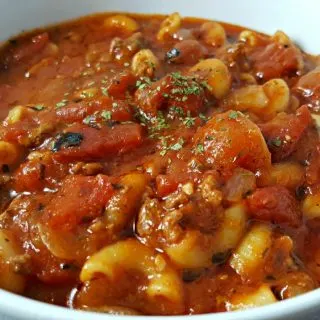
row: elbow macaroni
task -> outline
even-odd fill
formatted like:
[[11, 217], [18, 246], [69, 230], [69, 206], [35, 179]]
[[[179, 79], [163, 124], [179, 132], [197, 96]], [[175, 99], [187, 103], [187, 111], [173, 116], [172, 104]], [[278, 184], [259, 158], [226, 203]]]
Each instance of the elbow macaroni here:
[[104, 21], [104, 27], [118, 30], [129, 33], [133, 33], [139, 29], [139, 26], [135, 20], [127, 16], [123, 15], [116, 15], [106, 18]]
[[276, 163], [272, 165], [270, 169], [266, 172], [261, 174], [258, 178], [259, 184], [262, 186], [277, 185], [275, 184], [281, 185], [287, 188], [292, 189], [298, 187], [303, 182], [304, 176], [304, 171], [303, 166], [299, 164], [294, 162], [287, 161], [287, 162]]
[[239, 35], [239, 41], [241, 41], [247, 44], [251, 47], [254, 47], [257, 43], [257, 37], [256, 33], [250, 30], [243, 30]]
[[208, 236], [204, 235], [200, 232], [195, 230], [190, 230], [185, 232], [184, 238], [179, 242], [175, 244], [165, 247], [165, 251], [170, 258], [175, 264], [181, 268], [194, 268], [207, 267], [211, 265], [211, 260], [214, 249], [214, 245], [212, 236]]
[[221, 46], [225, 44], [226, 40], [226, 34], [224, 29], [222, 25], [216, 22], [205, 22], [201, 27], [201, 31], [203, 35], [203, 40], [208, 44], [214, 46]]
[[230, 266], [243, 278], [251, 278], [251, 276], [258, 268], [262, 266], [266, 252], [270, 247], [272, 243], [272, 232], [271, 228], [267, 225], [263, 224], [256, 224], [251, 228], [233, 254], [230, 261]]
[[135, 54], [132, 60], [132, 69], [133, 73], [137, 76], [144, 76], [151, 77], [153, 76], [155, 71], [159, 66], [159, 62], [158, 58], [154, 55], [152, 51], [148, 49], [143, 49], [141, 50]]
[[268, 81], [263, 85], [263, 89], [267, 96], [269, 100], [268, 107], [267, 111], [270, 113], [276, 113], [284, 111], [288, 108], [290, 97], [290, 91], [288, 86], [286, 82], [282, 79], [272, 79]]
[[228, 96], [226, 98], [224, 102], [226, 106], [241, 111], [250, 111], [258, 115], [274, 115], [277, 113], [284, 111], [288, 108], [290, 99], [290, 92], [289, 88], [287, 84], [284, 80], [280, 79], [271, 79], [261, 86], [259, 85], [251, 85], [241, 88], [235, 90]]
[[247, 216], [243, 205], [235, 205], [225, 211], [225, 215], [224, 220], [221, 225], [216, 234], [212, 235], [207, 235], [203, 234], [199, 231], [193, 230], [186, 231], [183, 239], [177, 243], [166, 247], [165, 251], [173, 262], [181, 268], [198, 268], [212, 266], [212, 256], [216, 253], [225, 252], [235, 247], [241, 239], [245, 231], [246, 226]]
[[0, 141], [0, 164], [5, 164], [9, 165], [13, 164], [18, 160], [19, 156], [19, 148], [14, 144], [4, 141]]
[[8, 115], [4, 121], [5, 126], [6, 125], [9, 125], [14, 124], [22, 120], [27, 116], [34, 112], [33, 110], [24, 106], [16, 106], [9, 110], [9, 112]]
[[81, 282], [89, 281], [94, 278], [95, 273], [105, 274], [111, 281], [115, 278], [119, 268], [127, 270], [137, 270], [143, 274], [149, 282], [146, 291], [148, 297], [152, 299], [160, 296], [168, 300], [177, 304], [182, 304], [183, 300], [182, 283], [177, 273], [172, 269], [161, 255], [155, 257], [153, 251], [136, 240], [128, 239], [129, 240], [120, 241], [104, 248], [89, 258], [83, 267], [80, 276]]
[[286, 34], [282, 31], [279, 30], [275, 32], [275, 34], [270, 38], [274, 41], [280, 44], [287, 46], [292, 45], [292, 42], [288, 35]]
[[145, 175], [137, 172], [133, 172], [124, 176], [120, 181], [120, 184], [123, 188], [111, 198], [107, 207], [105, 211], [105, 217], [108, 227], [114, 230], [121, 230], [125, 226], [127, 222], [131, 220], [134, 210], [140, 202], [146, 186], [147, 182]]
[[235, 248], [243, 236], [246, 230], [247, 214], [244, 206], [240, 204], [231, 207], [225, 210], [224, 217], [222, 224], [218, 230], [217, 234], [215, 235], [216, 239], [214, 250], [216, 253], [221, 252], [226, 252], [227, 250]]
[[9, 234], [2, 230], [0, 230], [0, 288], [13, 292], [18, 293], [22, 293], [24, 289], [25, 285], [25, 280], [22, 275], [15, 272], [12, 265], [10, 265], [10, 260], [15, 257], [19, 255], [20, 253], [13, 240], [9, 235]]
[[159, 30], [157, 35], [157, 39], [160, 41], [163, 41], [167, 36], [171, 36], [180, 28], [181, 24], [181, 16], [178, 14], [180, 13], [175, 12], [166, 18], [162, 23]]
[[320, 216], [320, 193], [316, 193], [314, 194], [308, 195], [304, 200], [302, 204], [302, 211], [305, 218], [310, 219], [319, 218]]
[[241, 310], [267, 305], [276, 302], [277, 300], [269, 286], [265, 285], [262, 285], [255, 291], [251, 293], [247, 294], [236, 294], [232, 297], [230, 302], [228, 303], [227, 304], [227, 309], [228, 311], [237, 310]]
[[267, 96], [262, 87], [258, 85], [250, 85], [245, 87], [237, 89], [230, 94], [225, 100], [225, 104], [231, 108], [241, 111], [246, 111], [248, 110], [258, 112], [263, 109], [267, 108], [269, 100]]
[[204, 74], [207, 82], [209, 86], [209, 90], [217, 99], [221, 99], [223, 97], [229, 92], [231, 85], [231, 76], [227, 66], [219, 59], [211, 58], [213, 59], [206, 59], [201, 61], [194, 66], [189, 70], [192, 72], [199, 72]]

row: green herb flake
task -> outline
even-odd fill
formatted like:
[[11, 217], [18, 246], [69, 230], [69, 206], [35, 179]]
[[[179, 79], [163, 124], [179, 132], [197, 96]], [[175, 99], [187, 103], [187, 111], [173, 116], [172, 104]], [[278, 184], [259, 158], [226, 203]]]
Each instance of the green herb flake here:
[[164, 150], [161, 150], [160, 152], [161, 157], [162, 156], [166, 155], [167, 151], [165, 148]]
[[271, 144], [276, 147], [280, 147], [282, 144], [282, 142], [280, 138], [278, 137], [274, 138], [276, 139], [271, 140]]
[[178, 140], [179, 141], [174, 144], [175, 145], [170, 146], [170, 150], [177, 151], [181, 150], [184, 144], [184, 140], [183, 138], [179, 138]]
[[209, 120], [204, 114], [200, 113], [199, 116], [199, 117], [202, 121], [207, 122]]
[[95, 94], [93, 92], [89, 92], [83, 91], [82, 93], [81, 91], [80, 97], [83, 99], [89, 98], [93, 98]]
[[236, 111], [232, 111], [230, 112], [228, 117], [230, 118], [228, 119], [237, 119], [238, 117], [238, 112]]
[[112, 116], [112, 115], [111, 111], [103, 110], [101, 113], [101, 117], [106, 120], [111, 120]]
[[207, 136], [206, 136], [205, 140], [210, 141], [214, 140], [214, 137], [210, 135], [209, 135]]
[[104, 96], [109, 96], [108, 89], [105, 87], [101, 87], [101, 91]]
[[33, 109], [37, 111], [41, 111], [45, 109], [45, 106], [41, 105], [35, 105], [31, 107]]
[[205, 81], [203, 81], [200, 83], [202, 87], [208, 89], [208, 90], [212, 90], [212, 87]]
[[174, 88], [172, 89], [171, 90], [171, 94], [178, 94], [181, 93], [179, 94], [183, 93], [182, 89], [178, 88]]
[[136, 82], [136, 87], [140, 90], [145, 88], [146, 87], [151, 85], [152, 84], [152, 80], [151, 82], [150, 78], [146, 77], [141, 77], [139, 81], [138, 79]]
[[117, 108], [118, 107], [118, 103], [117, 102], [113, 102], [112, 105], [113, 108]]
[[188, 100], [188, 97], [187, 96], [183, 96], [182, 98], [182, 102], [184, 102]]
[[195, 149], [195, 153], [198, 154], [203, 154], [204, 152], [204, 148], [203, 144], [199, 143], [198, 143]]
[[68, 104], [68, 100], [65, 100], [65, 99], [57, 103], [56, 104], [56, 108], [58, 109], [64, 107]]
[[184, 120], [183, 123], [186, 127], [190, 128], [194, 126], [195, 124], [195, 119], [197, 118], [191, 117], [190, 111], [189, 110], [187, 116]]
[[157, 114], [156, 121], [155, 130], [160, 131], [160, 130], [168, 128], [170, 126], [167, 123], [165, 118], [162, 112], [160, 110]]
[[181, 74], [180, 72], [172, 72], [171, 75], [174, 79], [179, 80], [184, 79], [184, 78]]
[[173, 106], [171, 107], [170, 108], [170, 112], [171, 110], [174, 114], [175, 113], [180, 116], [184, 116], [184, 114], [185, 114], [183, 109], [181, 107]]
[[201, 91], [201, 88], [196, 84], [193, 85], [184, 89], [183, 92], [186, 95], [199, 95]]
[[167, 153], [168, 149], [168, 147], [167, 138], [169, 137], [161, 136], [159, 138], [161, 141], [161, 148], [162, 150], [160, 151], [160, 155], [163, 156]]
[[140, 90], [145, 88], [147, 85], [146, 83], [142, 83], [138, 88], [139, 90], [140, 88]]
[[90, 115], [88, 116], [83, 119], [83, 123], [87, 125], [88, 125], [92, 122], [93, 118], [93, 117], [94, 116]]
[[94, 85], [95, 83], [95, 81], [92, 81], [88, 83], [87, 86], [90, 87]]
[[139, 109], [137, 107], [137, 110], [135, 114], [135, 118], [138, 119], [139, 122], [146, 125], [147, 124], [149, 123], [149, 119], [146, 114]]

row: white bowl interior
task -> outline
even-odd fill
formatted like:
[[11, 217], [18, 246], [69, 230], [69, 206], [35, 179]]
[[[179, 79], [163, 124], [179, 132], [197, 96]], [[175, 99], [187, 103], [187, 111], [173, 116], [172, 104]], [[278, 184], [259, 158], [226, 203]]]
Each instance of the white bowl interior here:
[[271, 34], [280, 29], [287, 33], [307, 51], [315, 54], [320, 53], [320, 43], [317, 39], [320, 27], [319, 10], [320, 4], [318, 0], [270, 0], [266, 1], [248, 0], [176, 0], [172, 1], [166, 0], [13, 0], [0, 0], [0, 39], [3, 40], [15, 34], [25, 30], [100, 11], [121, 11], [151, 13], [169, 13], [177, 11], [186, 16], [201, 17], [223, 21], [245, 26]]
[[[320, 44], [318, 40], [320, 2], [316, 0], [271, 0], [267, 1], [247, 0], [176, 0], [172, 1], [166, 0], [0, 0], [0, 40], [4, 40], [22, 31], [101, 11], [120, 11], [150, 13], [170, 13], [178, 10], [182, 15], [208, 18], [245, 26], [268, 33], [273, 33], [279, 29], [283, 30], [302, 46], [304, 50], [315, 54], [320, 52]], [[313, 312], [320, 309], [320, 288], [305, 295], [287, 301], [264, 307], [243, 312], [236, 312], [225, 314], [194, 316], [194, 320], [204, 319], [209, 320], [239, 320], [300, 319], [304, 317], [309, 320], [306, 312]], [[112, 316], [83, 313], [44, 304], [11, 294], [0, 289], [0, 318], [3, 319], [2, 314], [14, 316], [18, 319], [39, 320], [81, 320], [88, 319], [93, 320], [108, 319]], [[118, 317], [119, 320], [128, 319], [146, 319], [142, 317]], [[156, 319], [164, 319], [162, 316]], [[175, 316], [169, 319], [177, 319]]]

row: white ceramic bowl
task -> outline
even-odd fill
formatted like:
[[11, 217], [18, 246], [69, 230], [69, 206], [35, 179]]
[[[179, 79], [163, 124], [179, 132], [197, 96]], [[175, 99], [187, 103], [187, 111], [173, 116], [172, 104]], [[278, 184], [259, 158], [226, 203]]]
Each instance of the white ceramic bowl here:
[[[182, 15], [208, 18], [228, 22], [245, 26], [268, 33], [273, 33], [278, 29], [282, 29], [301, 45], [304, 50], [315, 54], [320, 52], [320, 43], [319, 39], [320, 21], [319, 17], [320, 5], [320, 0], [271, 0], [265, 1], [251, 0], [105, 0], [0, 0], [0, 42], [24, 30], [62, 21], [84, 15], [104, 11], [120, 11], [150, 13], [170, 13], [178, 10]], [[311, 319], [312, 315], [320, 314], [320, 289], [314, 291], [295, 298], [268, 306], [244, 311], [227, 313], [193, 316], [191, 320], [281, 320]], [[0, 318], [4, 320], [7, 315], [10, 319], [41, 320], [105, 320], [114, 317], [103, 314], [87, 313], [54, 306], [35, 301], [0, 290]], [[135, 316], [118, 316], [118, 320], [145, 320], [145, 317]], [[164, 317], [148, 317], [160, 320], [168, 320]], [[183, 317], [170, 317], [170, 320], [183, 319]]]

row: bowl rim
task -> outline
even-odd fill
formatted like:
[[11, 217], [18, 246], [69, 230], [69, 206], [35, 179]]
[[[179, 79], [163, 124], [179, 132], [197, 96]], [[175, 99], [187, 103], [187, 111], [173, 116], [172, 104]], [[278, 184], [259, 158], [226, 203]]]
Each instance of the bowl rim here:
[[[4, 314], [18, 319], [61, 320], [105, 320], [115, 316], [108, 314], [77, 310], [50, 304], [22, 296], [0, 289], [1, 310], [5, 312]], [[242, 319], [249, 320], [267, 320], [288, 317], [302, 315], [306, 310], [311, 311], [319, 306], [320, 298], [320, 288], [299, 296], [265, 306], [244, 310], [228, 312], [212, 313], [196, 315], [192, 315], [192, 320], [238, 320]], [[187, 315], [179, 315], [175, 316], [147, 316], [148, 319], [166, 320], [170, 318], [170, 320], [180, 320]], [[146, 316], [118, 315], [119, 319], [124, 320], [146, 320]]]

